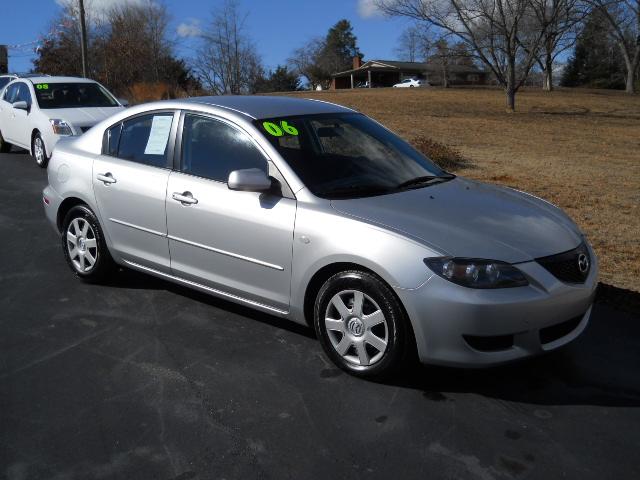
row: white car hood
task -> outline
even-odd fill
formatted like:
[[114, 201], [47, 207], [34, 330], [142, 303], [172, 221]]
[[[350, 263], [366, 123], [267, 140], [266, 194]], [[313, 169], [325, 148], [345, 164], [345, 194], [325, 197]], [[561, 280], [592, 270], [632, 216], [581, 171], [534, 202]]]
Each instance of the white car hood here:
[[50, 119], [61, 119], [75, 126], [92, 126], [112, 115], [124, 109], [126, 107], [119, 106], [115, 107], [97, 107], [79, 108], [57, 109], [50, 109], [42, 110], [40, 111]]

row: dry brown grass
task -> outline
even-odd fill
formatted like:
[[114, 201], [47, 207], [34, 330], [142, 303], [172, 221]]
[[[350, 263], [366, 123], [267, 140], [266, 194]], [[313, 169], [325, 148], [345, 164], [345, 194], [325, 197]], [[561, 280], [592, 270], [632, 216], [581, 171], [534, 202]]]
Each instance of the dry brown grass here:
[[537, 90], [526, 90], [518, 94], [516, 114], [505, 113], [502, 91], [487, 89], [365, 89], [294, 94], [343, 104], [357, 109], [380, 121], [410, 141], [420, 136], [445, 144], [473, 161], [475, 168], [460, 170], [460, 174], [479, 180], [503, 184], [527, 191], [553, 202], [567, 211], [585, 231], [596, 250], [601, 263], [601, 281], [640, 292], [640, 96], [628, 96], [620, 92], [602, 91], [564, 90], [548, 93]]

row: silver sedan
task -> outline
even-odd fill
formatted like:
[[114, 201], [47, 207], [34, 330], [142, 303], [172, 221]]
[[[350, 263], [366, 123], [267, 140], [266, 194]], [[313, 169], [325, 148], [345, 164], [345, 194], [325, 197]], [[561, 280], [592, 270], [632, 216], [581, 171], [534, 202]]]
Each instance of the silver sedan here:
[[196, 98], [147, 104], [125, 110], [98, 124], [81, 137], [59, 142], [48, 168], [49, 183], [43, 194], [46, 214], [61, 237], [62, 250], [71, 269], [81, 280], [100, 282], [118, 266], [134, 269], [313, 327], [327, 355], [340, 367], [358, 376], [379, 377], [395, 371], [416, 352], [422, 362], [460, 366], [495, 365], [553, 350], [576, 338], [587, 326], [597, 281], [597, 262], [593, 251], [579, 228], [558, 208], [541, 199], [516, 190], [479, 183], [447, 173], [380, 124], [355, 111], [325, 102], [290, 98], [237, 96]]

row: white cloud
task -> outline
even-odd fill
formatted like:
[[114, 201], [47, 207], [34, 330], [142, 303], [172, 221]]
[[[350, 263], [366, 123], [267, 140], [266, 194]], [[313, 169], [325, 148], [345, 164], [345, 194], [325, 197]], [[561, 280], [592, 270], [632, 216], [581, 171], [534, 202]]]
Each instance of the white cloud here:
[[376, 4], [375, 0], [358, 0], [358, 5], [357, 7], [359, 15], [364, 18], [369, 18], [382, 15]]
[[[116, 6], [120, 6], [128, 4], [139, 4], [143, 3], [143, 0], [85, 0], [85, 9], [89, 17], [101, 17], [110, 9]], [[75, 0], [55, 0], [56, 3], [62, 7], [66, 7], [70, 5], [76, 7], [78, 2]]]
[[188, 21], [183, 23], [179, 24], [177, 28], [177, 32], [178, 36], [183, 37], [194, 37], [199, 36], [202, 32], [200, 25], [200, 21], [196, 19], [188, 19]]

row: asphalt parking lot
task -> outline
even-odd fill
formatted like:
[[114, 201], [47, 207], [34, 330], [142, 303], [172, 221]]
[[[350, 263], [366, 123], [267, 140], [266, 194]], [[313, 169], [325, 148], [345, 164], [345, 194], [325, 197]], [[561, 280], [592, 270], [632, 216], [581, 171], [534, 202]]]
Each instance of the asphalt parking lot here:
[[334, 368], [324, 356], [311, 330], [130, 271], [122, 271], [107, 285], [82, 285], [64, 263], [59, 240], [45, 220], [40, 199], [47, 175], [25, 154], [16, 152], [0, 157], [0, 479], [327, 479], [381, 478], [518, 479], [523, 478], [640, 479], [640, 316], [602, 304], [596, 305], [590, 326], [584, 335], [561, 352], [508, 367], [479, 371], [417, 366], [393, 382], [381, 384], [355, 379]]

